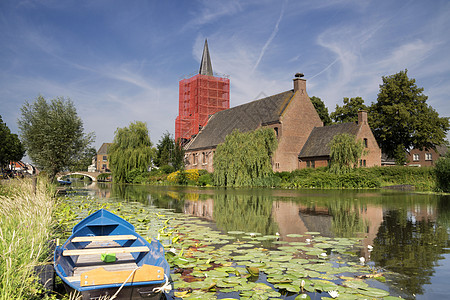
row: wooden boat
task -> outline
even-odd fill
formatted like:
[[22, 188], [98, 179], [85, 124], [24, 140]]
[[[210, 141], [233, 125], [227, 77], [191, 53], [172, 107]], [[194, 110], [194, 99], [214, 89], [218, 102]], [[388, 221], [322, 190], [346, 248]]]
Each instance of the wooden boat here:
[[54, 253], [54, 268], [57, 274], [62, 280], [68, 292], [79, 291], [84, 299], [100, 299], [100, 297], [108, 296], [112, 299], [140, 299], [144, 298], [159, 299], [164, 291], [170, 290], [169, 276], [170, 268], [164, 256], [164, 249], [160, 242], [156, 240], [149, 242], [135, 232], [133, 225], [107, 210], [101, 209], [81, 221], [73, 228], [71, 236], [62, 246], [57, 246]]

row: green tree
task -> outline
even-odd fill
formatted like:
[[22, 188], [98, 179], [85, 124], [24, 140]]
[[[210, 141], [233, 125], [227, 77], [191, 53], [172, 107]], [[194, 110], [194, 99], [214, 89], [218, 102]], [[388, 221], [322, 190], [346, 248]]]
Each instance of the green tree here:
[[450, 148], [446, 153], [445, 157], [441, 157], [440, 159], [436, 161], [435, 168], [435, 172], [436, 178], [437, 188], [445, 192], [450, 192]]
[[271, 160], [271, 156], [277, 147], [277, 140], [273, 129], [269, 128], [264, 128], [250, 132], [242, 133], [237, 130], [227, 136], [224, 143], [218, 145], [214, 157], [214, 181], [217, 186], [251, 186], [255, 180], [273, 175]]
[[428, 97], [422, 93], [424, 88], [418, 88], [415, 83], [415, 79], [409, 79], [406, 70], [390, 76], [383, 77], [383, 82], [380, 86], [380, 90], [377, 98], [377, 102], [372, 104], [369, 110], [369, 122], [375, 137], [383, 152], [392, 158], [401, 159], [406, 151], [412, 148], [424, 148], [433, 149], [438, 145], [443, 144], [446, 134], [449, 129], [449, 118], [442, 117], [430, 106], [426, 102]]
[[172, 163], [171, 159], [173, 154], [174, 148], [174, 141], [169, 132], [165, 132], [157, 145], [157, 148], [156, 157], [154, 161], [154, 162], [156, 166], [160, 167], [168, 165]]
[[184, 166], [184, 150], [181, 144], [180, 140], [175, 141], [167, 131], [162, 137], [157, 146], [156, 157], [154, 161], [156, 166], [160, 167], [168, 166], [172, 166], [174, 170], [181, 170]]
[[180, 139], [177, 139], [174, 144], [174, 151], [172, 157], [172, 164], [175, 169], [176, 170], [180, 170], [184, 169], [184, 158], [185, 152]]
[[316, 110], [320, 118], [324, 125], [325, 126], [331, 125], [332, 123], [332, 121], [329, 115], [328, 110], [324, 103], [320, 98], [313, 96], [309, 98], [310, 99]]
[[7, 126], [3, 121], [0, 114], [0, 170], [10, 161], [17, 161], [21, 160], [24, 155], [25, 150], [23, 145], [16, 134], [12, 134]]
[[146, 123], [138, 121], [130, 124], [129, 127], [119, 128], [116, 130], [114, 140], [108, 150], [110, 157], [110, 166], [114, 182], [123, 183], [131, 183], [138, 179], [138, 180], [142, 180], [142, 176], [147, 173], [149, 167], [155, 155], [155, 150], [152, 145]]
[[21, 109], [21, 117], [18, 122], [22, 140], [29, 157], [40, 170], [46, 172], [52, 181], [56, 174], [69, 168], [75, 164], [82, 156], [84, 151], [93, 141], [94, 137], [93, 133], [88, 134], [84, 134], [83, 129], [83, 122], [78, 116], [75, 108], [71, 100], [60, 97], [53, 99], [48, 102], [42, 96], [38, 96], [33, 103], [26, 102]]
[[83, 150], [81, 155], [78, 160], [74, 163], [74, 165], [70, 167], [70, 171], [87, 171], [88, 167], [92, 164], [92, 160], [95, 155], [96, 157], [97, 152], [95, 148], [92, 147], [88, 147]]
[[330, 166], [329, 171], [336, 174], [341, 174], [350, 172], [352, 168], [357, 166], [358, 161], [363, 153], [364, 146], [362, 142], [355, 139], [355, 136], [349, 134], [343, 133], [335, 136], [332, 140], [329, 145], [330, 149]]
[[337, 123], [341, 123], [354, 122], [358, 120], [358, 111], [363, 110], [368, 110], [367, 106], [364, 104], [364, 100], [360, 97], [350, 98], [344, 97], [343, 99], [344, 105], [341, 107], [337, 104], [335, 111], [330, 114], [331, 119], [332, 119]]

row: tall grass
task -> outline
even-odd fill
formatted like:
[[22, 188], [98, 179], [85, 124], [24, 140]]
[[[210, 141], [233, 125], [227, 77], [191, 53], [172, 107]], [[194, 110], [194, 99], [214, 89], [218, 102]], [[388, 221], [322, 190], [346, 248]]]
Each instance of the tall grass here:
[[52, 224], [52, 211], [55, 203], [51, 196], [52, 192], [43, 179], [39, 180], [34, 194], [31, 179], [18, 180], [2, 181], [0, 185], [0, 299], [31, 299], [35, 298], [39, 288], [34, 273], [34, 267], [45, 262], [49, 256], [48, 242], [51, 238]]

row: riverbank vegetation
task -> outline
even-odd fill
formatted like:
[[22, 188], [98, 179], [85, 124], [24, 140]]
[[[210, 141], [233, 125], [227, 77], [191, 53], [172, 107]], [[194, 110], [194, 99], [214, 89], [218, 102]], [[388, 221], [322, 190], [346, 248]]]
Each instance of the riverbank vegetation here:
[[17, 180], [1, 181], [0, 188], [0, 299], [43, 299], [39, 296], [41, 287], [38, 283], [34, 271], [35, 267], [49, 262], [50, 253], [48, 244], [52, 237], [52, 214], [55, 202], [51, 196], [52, 190], [45, 180], [40, 179], [35, 189], [30, 178], [25, 180]]

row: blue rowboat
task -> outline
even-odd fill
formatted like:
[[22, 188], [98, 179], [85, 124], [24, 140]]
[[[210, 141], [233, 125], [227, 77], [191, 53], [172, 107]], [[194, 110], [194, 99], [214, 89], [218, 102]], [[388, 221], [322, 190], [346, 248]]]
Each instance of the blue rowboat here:
[[165, 258], [164, 249], [160, 242], [156, 240], [149, 242], [135, 232], [133, 225], [107, 210], [101, 209], [87, 217], [74, 226], [71, 235], [62, 246], [57, 246], [54, 253], [54, 268], [57, 274], [62, 280], [68, 292], [77, 291], [82, 295], [83, 299], [98, 299], [107, 295], [113, 299], [160, 299], [164, 291], [168, 292], [171, 288], [169, 281], [170, 271], [169, 265]]

